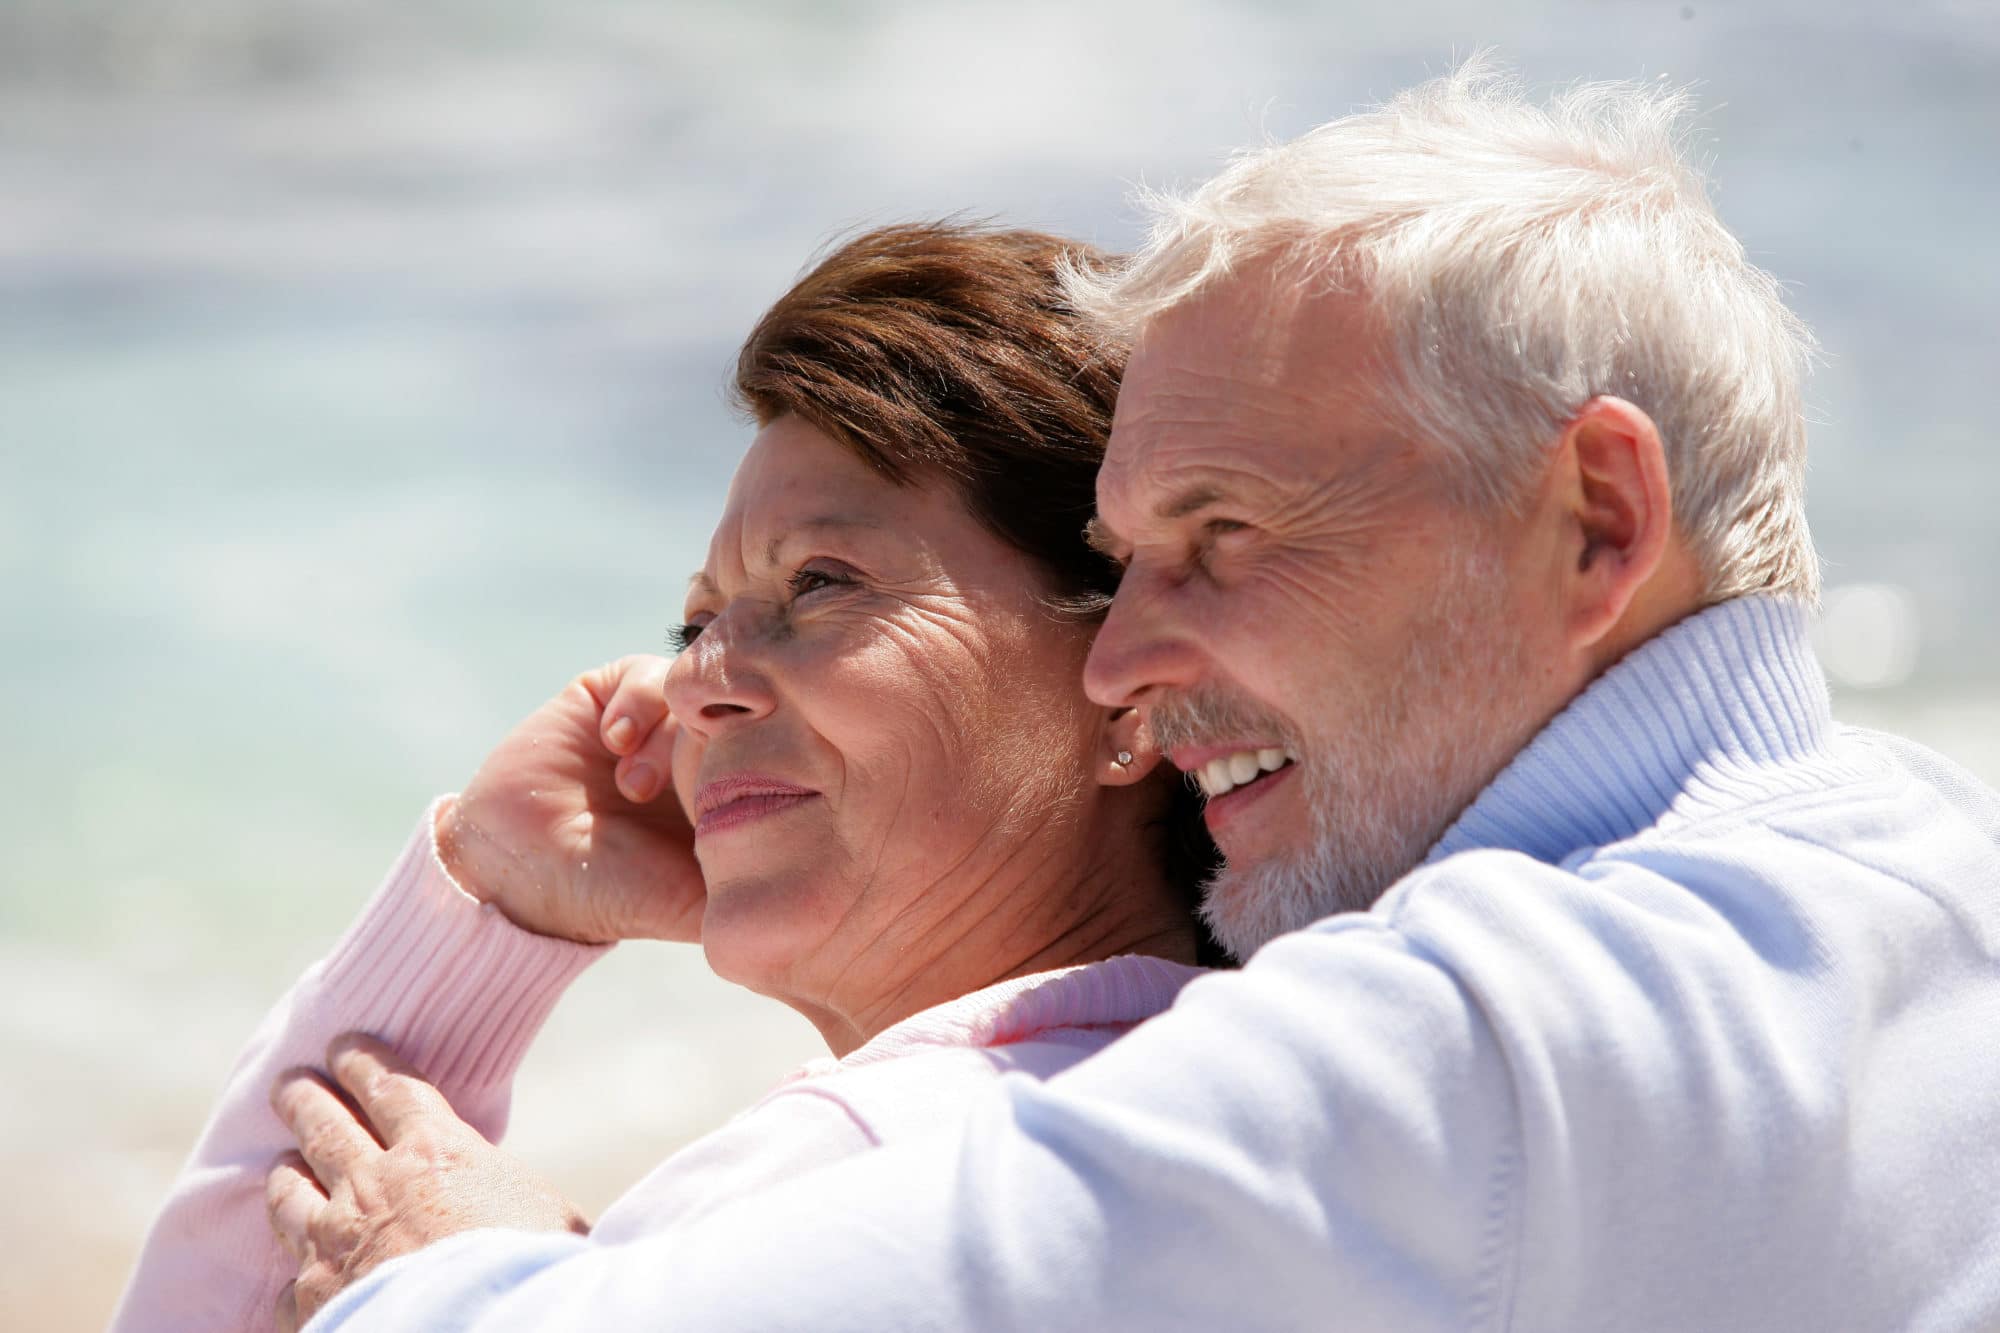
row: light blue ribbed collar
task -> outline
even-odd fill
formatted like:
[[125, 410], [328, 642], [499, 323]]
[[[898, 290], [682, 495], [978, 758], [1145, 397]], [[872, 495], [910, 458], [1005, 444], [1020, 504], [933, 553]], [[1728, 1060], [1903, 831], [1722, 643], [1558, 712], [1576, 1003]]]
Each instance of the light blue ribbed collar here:
[[1822, 787], [1832, 761], [1826, 747], [1832, 724], [1827, 687], [1808, 640], [1809, 611], [1797, 600], [1752, 595], [1726, 601], [1686, 618], [1634, 650], [1587, 687], [1514, 758], [1444, 834], [1425, 863], [1477, 848], [1510, 849], [1556, 864], [1577, 851], [1623, 840], [1672, 816], [1697, 818], [1781, 792]]

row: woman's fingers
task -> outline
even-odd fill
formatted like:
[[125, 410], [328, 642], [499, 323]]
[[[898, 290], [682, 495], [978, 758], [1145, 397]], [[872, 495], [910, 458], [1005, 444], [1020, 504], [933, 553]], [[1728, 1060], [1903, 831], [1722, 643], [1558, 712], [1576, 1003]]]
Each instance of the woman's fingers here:
[[294, 1152], [283, 1155], [267, 1176], [266, 1189], [267, 1214], [277, 1238], [295, 1263], [302, 1263], [307, 1252], [309, 1227], [319, 1211], [327, 1205], [327, 1199], [308, 1170], [305, 1158]]
[[630, 756], [640, 749], [668, 715], [663, 686], [670, 663], [665, 657], [634, 654], [606, 667], [601, 678], [609, 688], [609, 696], [604, 701], [599, 731], [606, 748], [621, 757]]
[[635, 803], [646, 804], [668, 792], [671, 786], [672, 758], [677, 724], [670, 719], [655, 727], [634, 750], [619, 760], [614, 775], [620, 793]]
[[281, 1076], [272, 1090], [271, 1105], [296, 1139], [299, 1150], [317, 1180], [329, 1191], [348, 1175], [351, 1166], [363, 1157], [380, 1151], [380, 1146], [356, 1114], [315, 1072], [295, 1069]]

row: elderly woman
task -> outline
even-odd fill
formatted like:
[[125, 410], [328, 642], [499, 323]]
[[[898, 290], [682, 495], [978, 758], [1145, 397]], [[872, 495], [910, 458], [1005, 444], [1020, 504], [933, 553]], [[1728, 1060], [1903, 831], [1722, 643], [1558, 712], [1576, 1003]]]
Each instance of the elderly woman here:
[[[675, 660], [634, 656], [582, 677], [506, 737], [459, 796], [438, 802], [358, 923], [282, 1002], [253, 1039], [149, 1240], [114, 1327], [124, 1330], [258, 1328], [304, 1316], [375, 1263], [454, 1231], [489, 1225], [569, 1228], [610, 1243], [688, 1223], [710, 1205], [946, 1120], [984, 1082], [1009, 1069], [1046, 1077], [1167, 1005], [1195, 969], [1203, 938], [1191, 906], [1209, 857], [1190, 793], [1160, 761], [1134, 712], [1093, 707], [1080, 690], [1081, 666], [1115, 572], [1082, 538], [1123, 354], [1089, 339], [1058, 298], [1058, 266], [1092, 257], [1042, 234], [917, 225], [867, 234], [834, 252], [767, 312], [741, 352], [735, 387], [758, 425], [689, 596]], [[518, 1060], [565, 985], [613, 940], [638, 937], [699, 941], [717, 974], [788, 1003], [815, 1024], [831, 1050], [740, 1117], [662, 1163], [590, 1228], [557, 1193], [496, 1149]]]

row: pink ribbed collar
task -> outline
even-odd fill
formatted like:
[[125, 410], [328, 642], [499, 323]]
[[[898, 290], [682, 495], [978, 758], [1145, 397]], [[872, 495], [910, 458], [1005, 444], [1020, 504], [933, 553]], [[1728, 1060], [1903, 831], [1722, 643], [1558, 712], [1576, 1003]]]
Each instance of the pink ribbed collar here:
[[842, 1068], [895, 1059], [921, 1049], [940, 1047], [992, 1047], [1028, 1040], [1052, 1029], [1137, 1023], [1166, 1009], [1184, 985], [1209, 970], [1145, 955], [1125, 955], [1111, 959], [1009, 979], [920, 1012], [896, 1024], [837, 1062], [830, 1056], [810, 1062], [793, 1077], [815, 1077]]

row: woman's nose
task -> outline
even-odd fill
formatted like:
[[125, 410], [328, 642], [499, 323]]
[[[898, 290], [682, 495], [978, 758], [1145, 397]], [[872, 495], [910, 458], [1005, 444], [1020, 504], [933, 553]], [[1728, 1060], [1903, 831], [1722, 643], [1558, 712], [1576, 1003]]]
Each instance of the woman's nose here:
[[670, 667], [664, 687], [669, 710], [680, 725], [708, 738], [739, 725], [768, 716], [775, 706], [775, 695], [765, 674], [757, 668], [753, 655], [735, 636], [735, 627], [726, 614], [710, 623]]

